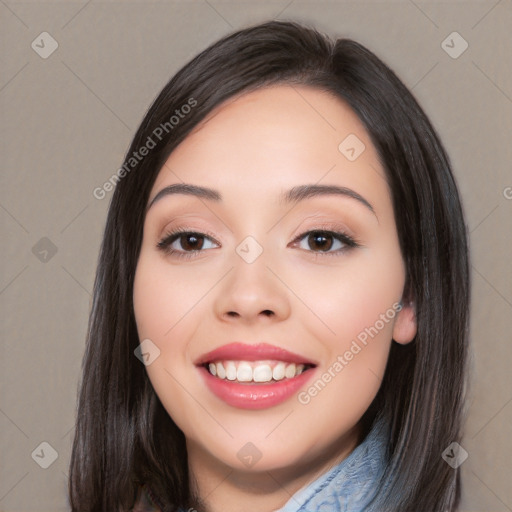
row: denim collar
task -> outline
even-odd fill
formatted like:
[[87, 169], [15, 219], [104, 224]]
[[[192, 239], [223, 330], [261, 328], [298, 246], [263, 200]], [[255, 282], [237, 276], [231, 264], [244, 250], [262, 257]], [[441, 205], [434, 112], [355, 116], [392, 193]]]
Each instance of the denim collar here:
[[295, 493], [284, 506], [273, 512], [359, 512], [368, 510], [368, 506], [377, 493], [379, 480], [383, 474], [387, 463], [389, 431], [387, 423], [382, 419], [378, 419], [374, 423], [370, 431], [362, 442], [353, 450], [349, 456], [308, 485]]

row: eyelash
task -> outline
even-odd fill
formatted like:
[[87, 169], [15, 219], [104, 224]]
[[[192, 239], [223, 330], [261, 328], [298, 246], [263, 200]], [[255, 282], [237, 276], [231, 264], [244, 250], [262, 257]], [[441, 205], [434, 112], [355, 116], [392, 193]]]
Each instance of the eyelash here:
[[[354, 248], [360, 247], [360, 243], [354, 238], [346, 234], [341, 227], [330, 226], [322, 226], [305, 232], [295, 238], [292, 243], [300, 242], [305, 236], [314, 233], [329, 235], [344, 244], [343, 248], [328, 252], [322, 251], [309, 251], [316, 257], [333, 256], [337, 256]], [[200, 232], [191, 230], [187, 228], [180, 227], [165, 234], [163, 238], [157, 243], [157, 248], [165, 253], [178, 258], [189, 259], [194, 257], [196, 253], [203, 252], [205, 250], [180, 251], [170, 248], [171, 244], [178, 239], [180, 235], [187, 234], [207, 238], [218, 244], [213, 234], [209, 232]]]
[[157, 245], [157, 248], [163, 251], [164, 253], [169, 254], [178, 258], [189, 259], [199, 252], [204, 252], [199, 250], [189, 251], [178, 251], [170, 248], [170, 246], [175, 240], [179, 238], [179, 235], [186, 234], [196, 235], [208, 238], [218, 244], [213, 235], [209, 232], [204, 233], [180, 227], [166, 234]]

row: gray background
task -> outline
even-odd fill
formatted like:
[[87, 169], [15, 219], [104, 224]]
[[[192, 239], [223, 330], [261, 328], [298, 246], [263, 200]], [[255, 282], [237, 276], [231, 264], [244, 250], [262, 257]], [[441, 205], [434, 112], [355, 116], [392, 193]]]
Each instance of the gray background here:
[[[512, 207], [512, 1], [341, 1], [321, 2], [290, 0], [268, 2], [188, 1], [118, 1], [60, 2], [0, 0], [1, 208], [2, 244], [0, 286], [2, 343], [0, 413], [0, 511], [67, 511], [66, 483], [76, 405], [76, 395], [98, 250], [111, 194], [99, 201], [91, 193], [117, 171], [141, 118], [157, 93], [179, 67], [216, 39], [235, 29], [271, 18], [310, 22], [330, 35], [352, 37], [370, 48], [393, 68], [414, 93], [437, 128], [450, 154], [467, 216], [472, 252], [472, 377], [465, 439], [461, 445], [470, 455], [462, 465], [464, 492], [462, 511], [512, 512], [511, 462], [512, 380], [510, 368], [512, 313], [511, 229]], [[30, 47], [45, 30], [58, 42], [58, 49], [45, 60]], [[440, 44], [456, 30], [470, 46], [457, 58], [452, 58]], [[51, 461], [51, 450], [39, 443], [48, 442], [59, 456], [46, 470], [37, 464]], [[461, 49], [460, 41], [448, 42], [453, 52]]]

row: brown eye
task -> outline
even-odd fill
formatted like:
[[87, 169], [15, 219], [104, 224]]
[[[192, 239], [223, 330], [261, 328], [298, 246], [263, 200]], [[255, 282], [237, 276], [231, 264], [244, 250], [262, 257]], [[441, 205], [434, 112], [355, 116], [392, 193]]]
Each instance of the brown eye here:
[[181, 243], [181, 247], [186, 251], [190, 251], [197, 250], [201, 249], [204, 243], [204, 236], [193, 233], [188, 234], [184, 234], [180, 235], [178, 239]]
[[354, 239], [342, 232], [336, 232], [328, 230], [319, 230], [317, 229], [304, 233], [295, 239], [295, 243], [298, 243], [299, 248], [304, 249], [310, 252], [322, 255], [338, 255], [351, 249], [360, 246]]
[[212, 237], [202, 233], [179, 229], [170, 233], [169, 233], [157, 244], [157, 248], [171, 255], [180, 257], [183, 256], [192, 256], [197, 253], [205, 252], [205, 249], [213, 248], [220, 245]]
[[308, 237], [308, 243], [311, 248], [321, 251], [329, 251], [333, 244], [333, 239], [332, 235], [326, 232], [311, 232]]

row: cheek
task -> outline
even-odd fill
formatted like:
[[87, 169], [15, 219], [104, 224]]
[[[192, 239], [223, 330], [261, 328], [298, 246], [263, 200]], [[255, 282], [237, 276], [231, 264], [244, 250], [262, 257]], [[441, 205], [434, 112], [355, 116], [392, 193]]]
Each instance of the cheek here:
[[201, 299], [208, 289], [208, 283], [196, 278], [198, 274], [188, 276], [189, 270], [179, 269], [167, 264], [157, 257], [152, 257], [141, 254], [135, 276], [133, 298], [135, 315], [138, 331], [140, 337], [154, 339], [165, 345], [174, 346], [168, 340], [183, 339], [175, 334], [188, 323], [189, 317], [194, 317], [200, 307]]
[[[395, 250], [376, 252], [363, 250], [357, 257], [347, 261], [346, 265], [328, 268], [319, 268], [315, 274], [303, 272], [302, 276], [311, 275], [307, 280], [301, 279], [302, 287], [298, 295], [307, 297], [314, 314], [303, 315], [308, 329], [318, 340], [328, 356], [323, 361], [324, 367], [312, 389], [305, 389], [301, 403], [315, 402], [316, 414], [322, 414], [322, 408], [326, 407], [337, 421], [346, 421], [347, 415], [354, 414], [353, 420], [363, 414], [377, 393], [386, 368], [392, 337], [393, 328], [404, 283], [405, 271], [400, 253]], [[339, 404], [339, 408], [332, 409], [332, 404]]]
[[174, 385], [170, 374], [179, 377], [178, 373], [185, 367], [186, 343], [194, 327], [194, 306], [198, 301], [197, 295], [198, 291], [182, 285], [181, 282], [169, 268], [165, 269], [158, 259], [149, 257], [142, 253], [138, 263], [135, 276], [133, 298], [135, 319], [140, 340], [150, 339], [160, 352], [159, 356], [146, 369], [155, 387], [156, 391]]
[[[323, 421], [336, 426], [335, 431], [351, 428], [361, 417], [368, 408], [378, 392], [386, 369], [392, 337], [393, 324], [397, 313], [397, 300], [400, 296], [400, 292], [395, 282], [391, 287], [387, 278], [380, 281], [374, 279], [368, 274], [357, 277], [353, 276], [345, 281], [345, 288], [330, 286], [329, 299], [318, 300], [318, 314], [334, 333], [325, 334], [326, 328], [321, 331], [323, 335], [316, 334], [328, 354], [317, 377], [298, 397], [299, 401], [309, 413], [304, 417], [307, 427], [314, 431], [317, 421]], [[315, 325], [318, 330], [318, 321], [311, 321], [310, 326]]]
[[375, 327], [378, 332], [379, 339], [391, 338], [393, 325], [396, 314], [396, 303], [400, 300], [405, 278], [405, 271], [400, 254], [395, 251], [384, 254], [363, 249], [355, 258], [348, 257], [345, 264], [337, 266], [298, 269], [293, 275], [294, 287], [299, 297], [304, 297], [309, 312], [301, 317], [308, 323], [309, 330], [316, 334], [316, 338], [323, 338], [330, 347], [337, 350], [345, 349], [350, 342], [358, 337], [363, 341], [369, 329], [376, 338]]
[[134, 310], [139, 340], [150, 339], [159, 351], [159, 356], [145, 368], [154, 390], [165, 408], [178, 426], [182, 428], [182, 411], [186, 411], [188, 403], [186, 393], [183, 393], [183, 383], [187, 381], [187, 369], [190, 364], [186, 359], [188, 340], [196, 327], [197, 323], [196, 311], [199, 299], [205, 292], [183, 284], [183, 278], [178, 279], [175, 271], [142, 252], [136, 270], [133, 296]]

